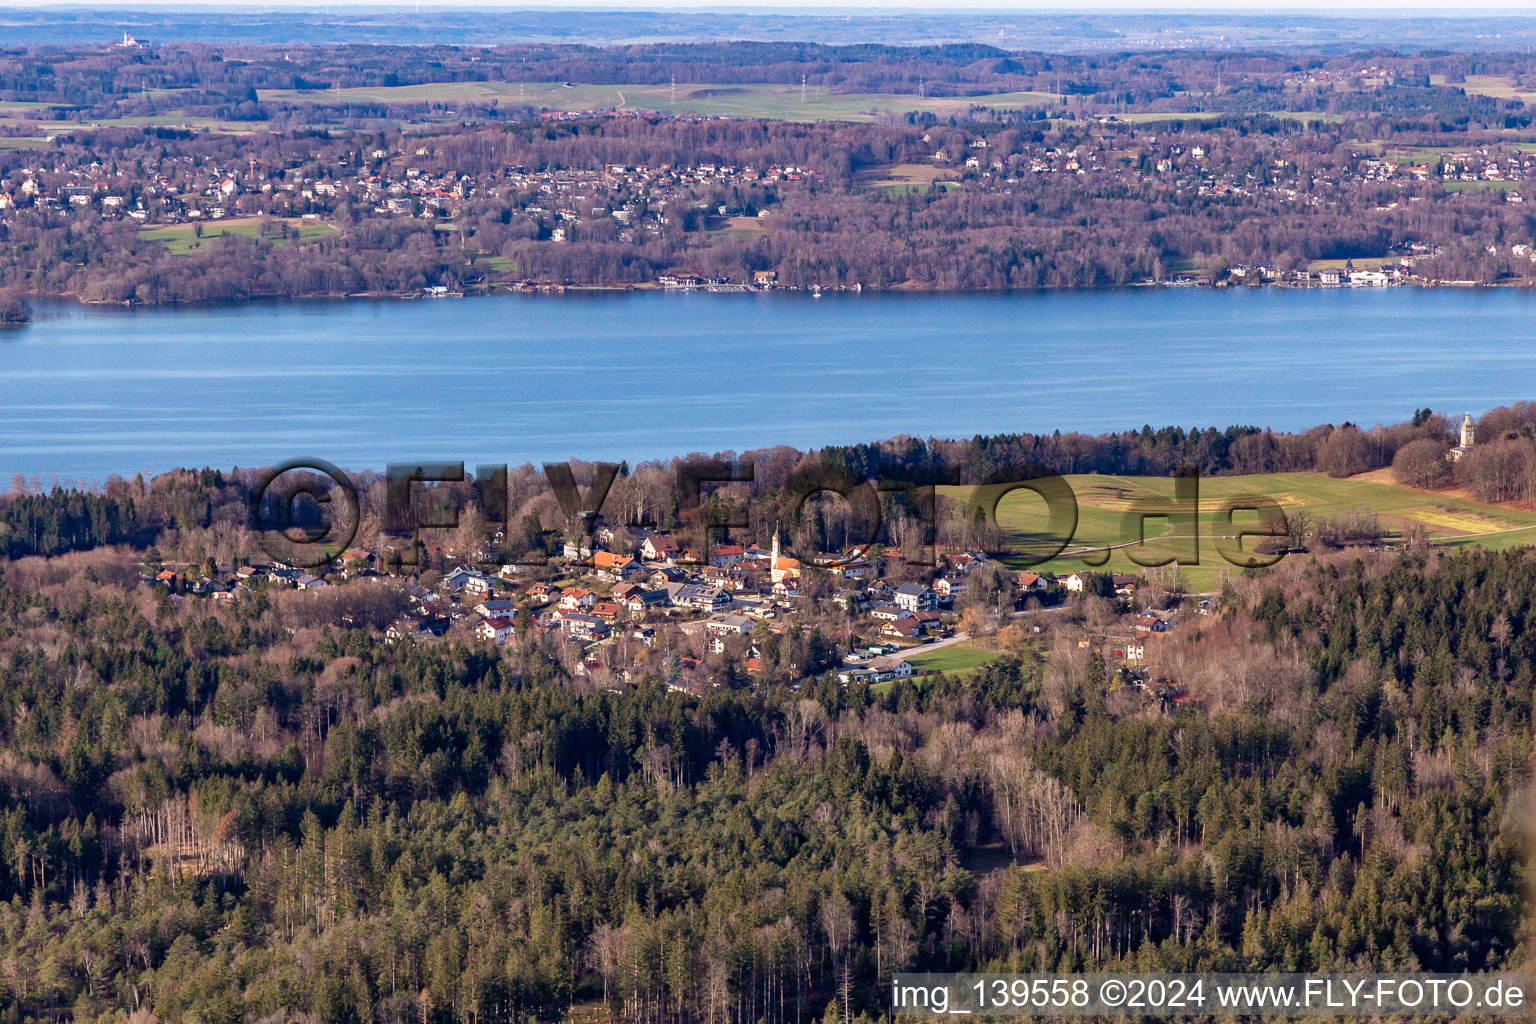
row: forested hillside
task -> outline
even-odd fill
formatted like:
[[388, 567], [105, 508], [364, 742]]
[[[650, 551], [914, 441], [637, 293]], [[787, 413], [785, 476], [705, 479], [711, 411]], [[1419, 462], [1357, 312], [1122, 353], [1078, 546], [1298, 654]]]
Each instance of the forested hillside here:
[[1111, 688], [1102, 660], [1070, 650], [1026, 649], [967, 677], [898, 682], [884, 693], [829, 678], [688, 697], [646, 677], [617, 693], [565, 675], [539, 643], [501, 650], [386, 644], [367, 633], [304, 628], [291, 603], [258, 598], [222, 608], [134, 589], [134, 556], [105, 549], [8, 563], [0, 589], [0, 1020], [504, 1021], [560, 1018], [574, 1004], [644, 1022], [784, 1022], [882, 1013], [882, 977], [894, 969], [1496, 969], [1521, 962], [1522, 827], [1531, 743], [1536, 565], [1529, 553], [1337, 556], [1234, 582], [1214, 614], [1181, 634], [1191, 701], [1159, 710]]

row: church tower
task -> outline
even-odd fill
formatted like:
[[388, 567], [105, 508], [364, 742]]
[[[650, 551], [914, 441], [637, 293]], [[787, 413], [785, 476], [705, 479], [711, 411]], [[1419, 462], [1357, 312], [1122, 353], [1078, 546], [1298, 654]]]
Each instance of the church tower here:
[[801, 563], [796, 559], [781, 556], [781, 544], [779, 527], [776, 525], [771, 544], [770, 575], [771, 582], [776, 584], [786, 579], [798, 579], [801, 574]]
[[1471, 418], [1470, 413], [1466, 413], [1459, 429], [1459, 444], [1449, 450], [1446, 457], [1453, 462], [1457, 461], [1470, 450], [1474, 443], [1474, 429]]

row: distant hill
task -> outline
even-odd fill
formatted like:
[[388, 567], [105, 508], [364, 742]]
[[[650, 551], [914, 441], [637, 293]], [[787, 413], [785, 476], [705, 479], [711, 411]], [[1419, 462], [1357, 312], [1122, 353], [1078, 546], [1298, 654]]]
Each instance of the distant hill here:
[[397, 44], [442, 43], [490, 45], [523, 42], [579, 42], [593, 44], [726, 40], [912, 45], [981, 41], [1002, 49], [1065, 52], [1269, 48], [1288, 51], [1339, 52], [1372, 48], [1470, 50], [1487, 49], [1492, 39], [1500, 50], [1522, 50], [1536, 44], [1536, 18], [1511, 16], [1447, 17], [1203, 14], [1028, 14], [1024, 13], [799, 15], [732, 12], [575, 12], [549, 9], [517, 11], [466, 8], [422, 11], [406, 3], [396, 7], [266, 10], [232, 7], [223, 10], [71, 7], [65, 8], [0, 9], [0, 23], [7, 45], [74, 44], [119, 40], [124, 32], [141, 40], [292, 45], [344, 43]]

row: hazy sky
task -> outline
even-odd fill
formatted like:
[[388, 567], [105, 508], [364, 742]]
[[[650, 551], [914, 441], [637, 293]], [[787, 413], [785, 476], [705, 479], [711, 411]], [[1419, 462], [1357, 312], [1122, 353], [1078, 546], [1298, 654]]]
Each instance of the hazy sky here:
[[1478, 0], [1465, 7], [1439, 0], [1345, 0], [1293, 0], [1281, 6], [1253, 6], [1233, 0], [1183, 0], [1175, 5], [1162, 0], [1118, 0], [1112, 3], [1085, 5], [1062, 4], [1061, 0], [965, 0], [960, 4], [894, 4], [886, 0], [840, 0], [831, 4], [810, 0], [556, 0], [506, 3], [499, 0], [412, 0], [269, 0], [224, 2], [212, 0], [3, 0], [5, 6], [49, 6], [64, 3], [95, 8], [128, 7], [139, 9], [190, 4], [260, 8], [314, 8], [318, 6], [377, 6], [462, 7], [492, 6], [507, 10], [527, 9], [690, 10], [710, 9], [770, 13], [916, 13], [966, 12], [1097, 13], [1132, 11], [1139, 13], [1231, 13], [1239, 16], [1296, 14], [1302, 12], [1347, 15], [1435, 14], [1458, 17], [1472, 16], [1480, 12], [1536, 16], [1536, 0]]

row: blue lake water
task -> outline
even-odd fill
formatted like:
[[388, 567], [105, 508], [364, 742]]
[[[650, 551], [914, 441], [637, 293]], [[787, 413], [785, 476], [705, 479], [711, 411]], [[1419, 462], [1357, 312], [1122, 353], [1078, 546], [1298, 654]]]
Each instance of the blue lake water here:
[[949, 437], [1004, 432], [1246, 424], [1291, 429], [1348, 419], [1365, 424], [1405, 420], [1416, 406], [1471, 412], [1536, 396], [1536, 294], [1515, 290], [1404, 289], [1262, 290], [1146, 289], [1120, 292], [927, 295], [853, 295], [649, 293], [390, 302], [358, 301], [135, 310], [44, 304], [32, 326], [0, 334], [0, 487], [16, 472], [69, 482], [183, 466], [265, 465], [295, 455], [316, 455], [352, 469], [425, 458], [484, 463], [570, 458], [640, 459], [693, 452], [867, 441], [902, 434]]

